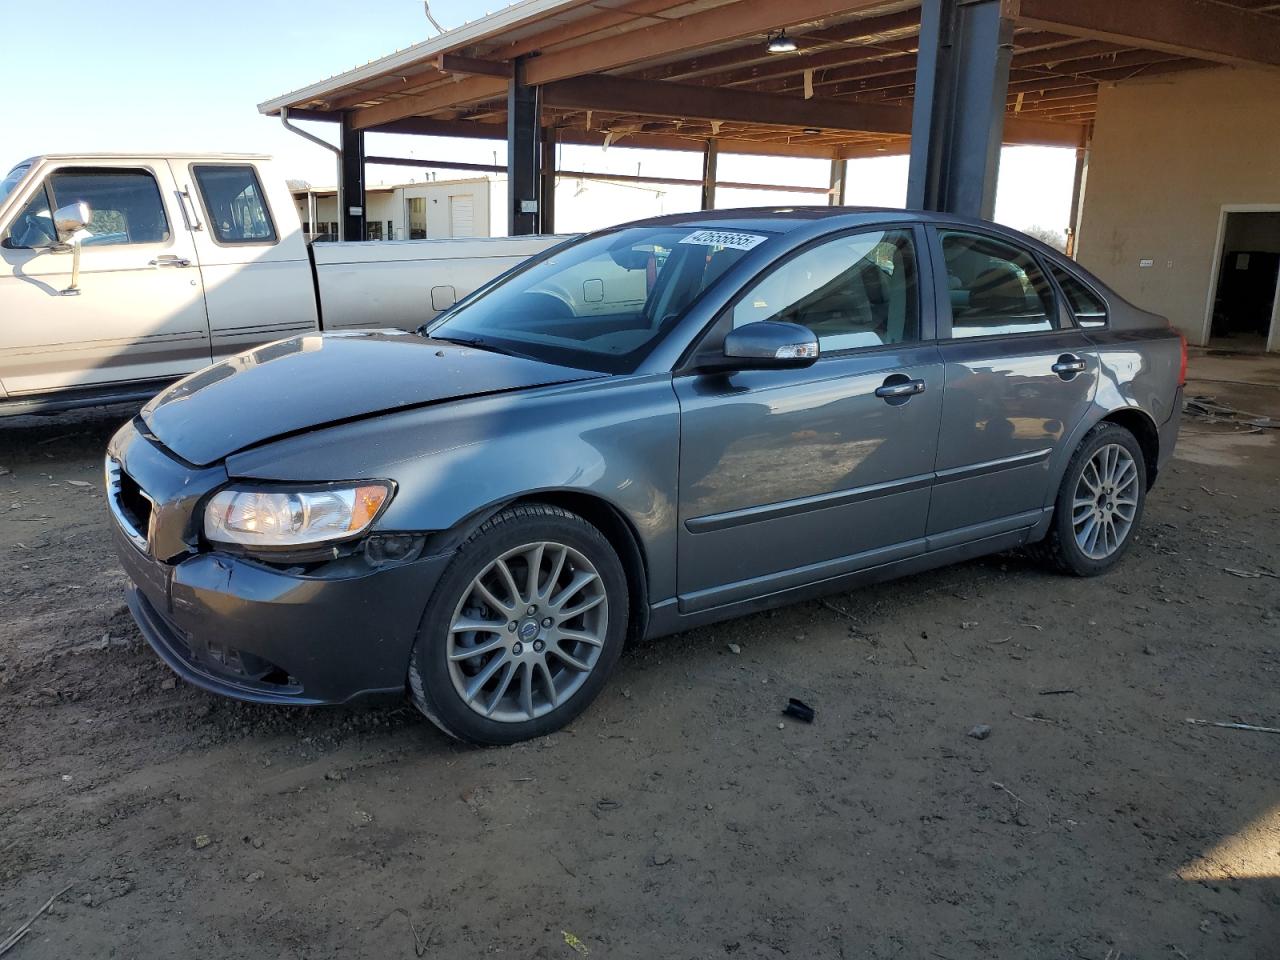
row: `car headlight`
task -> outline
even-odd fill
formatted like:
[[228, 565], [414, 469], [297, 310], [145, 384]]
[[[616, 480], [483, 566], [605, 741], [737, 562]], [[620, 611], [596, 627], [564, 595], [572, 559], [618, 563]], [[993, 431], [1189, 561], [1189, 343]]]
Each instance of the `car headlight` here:
[[218, 492], [208, 503], [204, 517], [204, 534], [211, 542], [249, 547], [284, 548], [322, 544], [354, 538], [367, 530], [393, 495], [391, 486], [384, 482], [367, 481], [357, 484], [308, 489], [230, 488]]

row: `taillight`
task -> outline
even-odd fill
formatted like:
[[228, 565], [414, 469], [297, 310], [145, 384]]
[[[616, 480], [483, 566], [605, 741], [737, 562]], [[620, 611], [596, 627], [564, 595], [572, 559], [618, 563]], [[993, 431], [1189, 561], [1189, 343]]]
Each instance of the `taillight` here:
[[1188, 342], [1185, 335], [1179, 332], [1180, 346], [1181, 350], [1180, 367], [1178, 381], [1178, 387], [1185, 387], [1187, 381], [1188, 363]]

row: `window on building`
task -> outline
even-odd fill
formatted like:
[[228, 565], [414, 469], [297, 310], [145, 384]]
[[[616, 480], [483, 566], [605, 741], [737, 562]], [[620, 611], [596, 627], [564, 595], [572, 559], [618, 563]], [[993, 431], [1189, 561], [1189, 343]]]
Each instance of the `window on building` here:
[[823, 353], [916, 340], [919, 336], [918, 285], [912, 234], [905, 230], [882, 230], [840, 237], [814, 246], [782, 264], [746, 293], [733, 309], [734, 327], [762, 319], [802, 324], [817, 334]]
[[977, 234], [944, 231], [940, 234], [947, 271], [951, 305], [953, 338], [1029, 333], [1054, 330], [1054, 298], [1048, 280], [1030, 253], [1003, 241]]
[[212, 229], [217, 241], [224, 244], [265, 243], [276, 243], [276, 233], [255, 169], [249, 164], [218, 164], [214, 165], [194, 165], [191, 170], [197, 182]]
[[407, 199], [408, 211], [409, 239], [425, 239], [427, 236], [426, 197], [411, 197]]

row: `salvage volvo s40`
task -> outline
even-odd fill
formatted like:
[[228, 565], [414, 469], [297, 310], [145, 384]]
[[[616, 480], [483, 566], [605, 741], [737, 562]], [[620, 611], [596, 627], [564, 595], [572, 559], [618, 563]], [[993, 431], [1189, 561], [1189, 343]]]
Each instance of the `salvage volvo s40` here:
[[482, 288], [419, 331], [319, 334], [281, 341], [206, 368], [160, 394], [112, 439], [105, 465], [118, 552], [132, 581], [128, 601], [142, 632], [171, 668], [197, 686], [232, 697], [273, 704], [341, 703], [372, 694], [405, 695], [452, 736], [504, 744], [560, 728], [599, 693], [626, 642], [1030, 543], [1066, 573], [1089, 576], [1110, 570], [1132, 543], [1147, 493], [1176, 441], [1186, 345], [1164, 320], [1131, 306], [1074, 263], [1035, 241], [989, 223], [905, 212], [821, 208], [695, 213], [622, 226], [563, 243]]

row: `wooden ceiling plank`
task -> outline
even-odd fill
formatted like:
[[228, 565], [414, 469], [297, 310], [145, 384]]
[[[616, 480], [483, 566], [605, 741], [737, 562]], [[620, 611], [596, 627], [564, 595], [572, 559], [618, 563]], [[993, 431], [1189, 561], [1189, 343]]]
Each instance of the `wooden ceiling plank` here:
[[353, 124], [356, 129], [366, 129], [411, 116], [426, 116], [436, 111], [504, 96], [508, 87], [508, 82], [499, 78], [483, 77], [470, 77], [437, 85], [422, 93], [391, 100], [381, 104], [354, 111]]
[[729, 42], [787, 27], [793, 27], [875, 6], [884, 0], [740, 0], [734, 3], [641, 28], [562, 51], [551, 51], [529, 61], [526, 68], [528, 82], [538, 84], [615, 69], [646, 60], [715, 44]]
[[1022, 24], [1104, 41], [1228, 64], [1280, 66], [1280, 18], [1206, 0], [1070, 0], [1005, 0], [1010, 14]]

